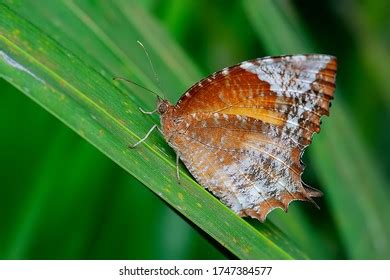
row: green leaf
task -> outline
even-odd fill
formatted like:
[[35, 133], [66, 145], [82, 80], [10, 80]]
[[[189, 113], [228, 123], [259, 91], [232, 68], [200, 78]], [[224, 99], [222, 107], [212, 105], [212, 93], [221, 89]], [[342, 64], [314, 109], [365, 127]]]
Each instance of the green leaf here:
[[[390, 206], [387, 199], [386, 186], [388, 185], [375, 162], [368, 153], [355, 128], [354, 122], [341, 98], [344, 94], [342, 85], [337, 84], [334, 105], [331, 109], [331, 117], [325, 121], [320, 134], [316, 136], [308, 152], [310, 157], [314, 163], [318, 176], [322, 181], [326, 200], [332, 210], [345, 247], [350, 258], [390, 258], [390, 228], [387, 215], [390, 211]], [[248, 16], [256, 31], [260, 40], [271, 54], [280, 53], [296, 53], [320, 52], [306, 34], [288, 1], [272, 1], [268, 0], [258, 1], [246, 0], [244, 3]], [[339, 66], [343, 67], [343, 56], [338, 59]]]
[[[129, 73], [147, 85], [153, 85], [146, 73], [147, 65], [142, 66], [130, 57], [141, 56], [142, 50], [136, 52], [134, 43], [140, 34], [152, 48], [152, 56], [157, 56], [161, 59], [155, 60], [158, 71], [169, 69], [175, 74], [166, 74], [169, 85], [168, 96], [178, 95], [178, 89], [190, 81], [197, 79], [197, 71], [174, 44], [143, 10], [132, 5], [130, 10], [118, 5], [113, 26], [109, 21], [104, 7], [105, 1], [98, 2], [102, 9], [88, 10], [88, 2], [83, 3], [84, 7], [79, 7], [74, 2], [57, 3], [48, 10], [44, 10], [51, 4], [40, 6], [47, 15], [44, 20], [37, 17], [38, 11], [24, 2], [15, 4], [12, 8], [29, 14], [35, 18], [34, 25], [20, 16], [5, 5], [0, 5], [0, 75], [38, 103], [70, 127], [197, 225], [238, 257], [251, 259], [260, 258], [287, 259], [307, 257], [300, 250], [270, 223], [262, 225], [255, 223], [256, 228], [237, 216], [189, 177], [187, 172], [181, 170], [181, 185], [176, 182], [174, 155], [160, 135], [154, 134], [142, 145], [136, 149], [128, 150], [127, 145], [140, 139], [153, 124], [156, 119], [147, 117], [138, 111], [138, 104], [149, 104], [153, 98], [141, 91], [131, 92], [131, 99], [119, 84], [114, 85], [107, 71], [118, 69], [124, 74]], [[125, 50], [129, 41], [133, 41], [132, 50], [136, 55], [129, 57]], [[108, 31], [121, 25], [123, 32], [116, 32], [115, 38], [109, 36]], [[47, 22], [51, 18], [57, 24], [63, 24], [63, 33]], [[58, 43], [46, 34], [50, 34], [60, 42]], [[45, 34], [35, 25], [45, 29]], [[87, 47], [92, 47], [87, 55]], [[88, 15], [84, 9], [92, 12]], [[127, 5], [124, 1], [119, 5]], [[79, 44], [83, 39], [85, 44]]]

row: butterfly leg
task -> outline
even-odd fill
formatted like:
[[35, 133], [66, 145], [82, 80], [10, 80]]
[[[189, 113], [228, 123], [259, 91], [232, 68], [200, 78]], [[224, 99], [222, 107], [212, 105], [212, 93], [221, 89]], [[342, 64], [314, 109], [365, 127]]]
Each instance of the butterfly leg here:
[[134, 144], [132, 145], [127, 146], [130, 148], [134, 148], [138, 145], [145, 141], [149, 136], [154, 129], [158, 128], [156, 124], [151, 127], [151, 128], [144, 137]]
[[147, 114], [150, 115], [155, 113], [156, 111], [157, 113], [157, 107], [155, 110], [151, 111], [147, 111], [143, 110], [140, 106], [139, 109], [143, 114]]

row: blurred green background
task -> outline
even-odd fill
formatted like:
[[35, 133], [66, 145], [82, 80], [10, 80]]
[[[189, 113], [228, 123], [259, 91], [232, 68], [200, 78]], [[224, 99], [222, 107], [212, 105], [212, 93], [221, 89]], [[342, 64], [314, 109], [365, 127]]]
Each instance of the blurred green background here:
[[[270, 55], [313, 52], [337, 55], [339, 65], [336, 94], [330, 118], [324, 118], [322, 132], [314, 137], [314, 141], [304, 156], [305, 168], [304, 181], [322, 190], [326, 195], [319, 199], [320, 212], [310, 205], [299, 202], [292, 204], [288, 214], [276, 210], [268, 217], [312, 258], [327, 259], [390, 259], [389, 212], [390, 133], [388, 129], [390, 121], [390, 31], [390, 1], [274, 1], [215, 1], [149, 0], [137, 2], [137, 9], [141, 9], [178, 44], [204, 76], [222, 68], [248, 59]], [[1, 151], [0, 220], [0, 259], [215, 259], [234, 258], [233, 255], [166, 204], [145, 187], [80, 137], [4, 80], [0, 80], [1, 95], [0, 110]], [[95, 26], [85, 19], [85, 26], [65, 26], [60, 22], [72, 17], [77, 5], [99, 25], [99, 21], [113, 23], [112, 27], [103, 31], [107, 37], [126, 36], [126, 26], [115, 26], [116, 11], [101, 1], [82, 1], [66, 1], [39, 2], [25, 1], [1, 1], [59, 41], [63, 39], [62, 34], [72, 37], [78, 30], [89, 29], [96, 33]], [[86, 39], [77, 42], [78, 55], [96, 53]], [[169, 92], [173, 81], [160, 72], [161, 86]], [[146, 57], [138, 50], [140, 63], [147, 67]], [[130, 75], [120, 69], [111, 75]], [[128, 38], [135, 42], [138, 38], [129, 32]], [[137, 48], [135, 44], [128, 48], [131, 53]], [[126, 7], [130, 9], [136, 4], [127, 2]], [[156, 36], [145, 29], [144, 33], [151, 37]], [[152, 109], [155, 104], [147, 104], [145, 109]], [[173, 92], [170, 96], [180, 96], [181, 92]]]

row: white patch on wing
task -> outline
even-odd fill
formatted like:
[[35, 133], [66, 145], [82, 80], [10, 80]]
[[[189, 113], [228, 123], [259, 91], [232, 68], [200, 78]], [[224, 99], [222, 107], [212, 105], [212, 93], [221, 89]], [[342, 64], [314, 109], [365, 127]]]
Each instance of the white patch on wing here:
[[[278, 96], [290, 97], [297, 98], [310, 91], [312, 83], [316, 80], [317, 75], [320, 70], [324, 69], [331, 59], [331, 56], [323, 55], [308, 56], [302, 55], [295, 55], [278, 58], [271, 58], [259, 59], [254, 63], [248, 61], [241, 63], [240, 67], [251, 73], [256, 74], [261, 81], [264, 81], [270, 84], [270, 89]], [[320, 99], [320, 96], [316, 96], [312, 94], [306, 94], [306, 102], [299, 107], [297, 112], [290, 112], [286, 127], [295, 131], [299, 128], [298, 120], [302, 117], [305, 111], [312, 111]]]
[[311, 85], [315, 80], [317, 75], [320, 70], [325, 68], [331, 57], [325, 55], [319, 56], [315, 56], [315, 59], [310, 59], [310, 56], [296, 55], [295, 56], [283, 57], [278, 60], [270, 58], [257, 60], [256, 64], [248, 61], [241, 63], [240, 67], [252, 73], [257, 75], [260, 80], [265, 81], [270, 84], [270, 89], [275, 92], [281, 95], [294, 97], [298, 94], [310, 90]]
[[255, 67], [256, 67], [253, 63], [246, 61], [245, 61], [241, 63], [240, 66], [242, 68], [252, 73], [256, 74]]
[[311, 85], [315, 80], [318, 72], [326, 67], [330, 60], [330, 56], [322, 55], [324, 56], [315, 56], [315, 59], [310, 59], [310, 56], [299, 55], [283, 57], [278, 60], [270, 58], [258, 60], [258, 65], [247, 61], [240, 64], [242, 68], [258, 76], [260, 80], [264, 81], [270, 84], [271, 90], [279, 93], [283, 92], [287, 96], [294, 96], [294, 93], [301, 92], [305, 92], [309, 90]]
[[227, 67], [222, 70], [222, 74], [226, 76], [229, 72], [229, 70]]

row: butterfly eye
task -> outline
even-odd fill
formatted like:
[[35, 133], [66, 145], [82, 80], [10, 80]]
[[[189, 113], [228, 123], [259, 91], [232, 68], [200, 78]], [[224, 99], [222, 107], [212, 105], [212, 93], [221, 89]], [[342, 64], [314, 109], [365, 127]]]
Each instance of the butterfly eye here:
[[160, 114], [164, 114], [168, 109], [168, 105], [165, 103], [160, 103], [158, 106], [158, 113]]

